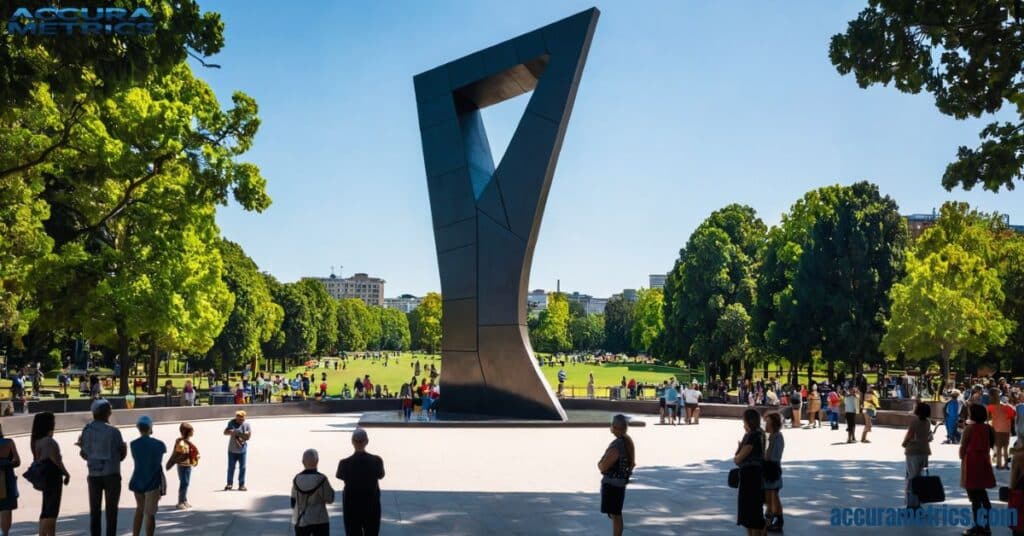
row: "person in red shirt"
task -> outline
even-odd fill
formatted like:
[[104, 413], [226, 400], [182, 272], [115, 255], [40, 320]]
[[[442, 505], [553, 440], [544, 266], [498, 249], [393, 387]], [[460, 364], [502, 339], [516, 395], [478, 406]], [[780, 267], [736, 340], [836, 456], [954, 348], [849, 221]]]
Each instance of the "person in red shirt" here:
[[995, 435], [994, 452], [995, 463], [997, 469], [1009, 469], [1008, 462], [1008, 448], [1010, 437], [1016, 414], [1014, 407], [1008, 404], [1001, 402], [1000, 397], [1001, 393], [998, 389], [994, 388], [989, 390], [990, 403], [987, 407], [987, 412]]

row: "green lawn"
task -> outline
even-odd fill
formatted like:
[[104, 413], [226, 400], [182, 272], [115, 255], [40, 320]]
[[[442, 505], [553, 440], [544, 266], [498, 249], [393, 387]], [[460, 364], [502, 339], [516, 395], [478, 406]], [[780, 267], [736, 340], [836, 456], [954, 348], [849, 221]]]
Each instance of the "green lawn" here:
[[[307, 369], [303, 367], [295, 367], [289, 371], [288, 377], [292, 378], [298, 373], [308, 371], [315, 374], [314, 389], [319, 383], [323, 373], [327, 373], [328, 391], [329, 395], [338, 395], [346, 384], [351, 387], [357, 377], [369, 375], [374, 384], [388, 387], [389, 392], [397, 393], [402, 384], [410, 381], [414, 372], [412, 363], [418, 359], [422, 366], [420, 379], [427, 377], [426, 366], [433, 363], [442, 375], [440, 356], [402, 354], [397, 360], [391, 358], [386, 368], [381, 360], [349, 359], [345, 370], [334, 370], [332, 358], [327, 358], [330, 364], [328, 368]], [[588, 374], [594, 372], [597, 395], [607, 396], [606, 388], [619, 385], [623, 377], [645, 383], [659, 383], [674, 376], [684, 382], [690, 379], [689, 372], [679, 368], [639, 363], [577, 364], [566, 363], [565, 368], [567, 375], [566, 387], [568, 396], [574, 387], [578, 397], [585, 396]], [[542, 366], [542, 372], [552, 387], [557, 386], [557, 374], [560, 366]]]

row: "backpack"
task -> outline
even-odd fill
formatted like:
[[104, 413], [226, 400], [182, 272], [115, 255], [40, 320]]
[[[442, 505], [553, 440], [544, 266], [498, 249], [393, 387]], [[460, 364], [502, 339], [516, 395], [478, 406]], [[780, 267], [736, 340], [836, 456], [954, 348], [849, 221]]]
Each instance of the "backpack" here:
[[197, 447], [193, 443], [189, 441], [187, 444], [189, 449], [188, 458], [190, 465], [194, 467], [198, 465], [200, 457], [200, 454]]

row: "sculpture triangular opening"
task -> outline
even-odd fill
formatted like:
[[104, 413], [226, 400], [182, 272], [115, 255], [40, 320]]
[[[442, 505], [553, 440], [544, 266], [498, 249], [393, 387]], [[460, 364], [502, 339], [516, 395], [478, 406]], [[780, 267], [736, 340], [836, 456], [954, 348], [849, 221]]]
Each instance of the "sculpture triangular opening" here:
[[[532, 256], [557, 160], [599, 12], [593, 8], [417, 75], [414, 80], [442, 288], [442, 407], [445, 411], [537, 419], [565, 419], [565, 412], [540, 373], [526, 332], [526, 297]], [[480, 110], [533, 90], [500, 162], [495, 166]]]

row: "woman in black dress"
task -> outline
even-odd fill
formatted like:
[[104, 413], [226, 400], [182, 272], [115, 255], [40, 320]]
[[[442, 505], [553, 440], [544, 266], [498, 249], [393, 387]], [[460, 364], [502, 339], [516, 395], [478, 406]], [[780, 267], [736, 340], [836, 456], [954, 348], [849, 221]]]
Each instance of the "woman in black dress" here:
[[42, 505], [39, 522], [39, 536], [56, 536], [56, 521], [59, 515], [62, 492], [62, 484], [66, 486], [69, 482], [70, 476], [62, 461], [59, 445], [53, 438], [55, 426], [55, 418], [52, 412], [41, 412], [34, 417], [31, 434], [30, 445], [33, 455], [33, 460], [41, 463], [45, 483], [42, 492]]
[[755, 409], [747, 409], [743, 415], [745, 434], [739, 445], [733, 460], [740, 470], [737, 509], [737, 524], [745, 527], [749, 536], [764, 535], [765, 523], [764, 512], [763, 467], [765, 448], [765, 435], [761, 427], [761, 416]]

